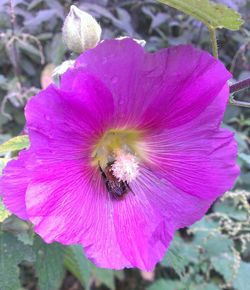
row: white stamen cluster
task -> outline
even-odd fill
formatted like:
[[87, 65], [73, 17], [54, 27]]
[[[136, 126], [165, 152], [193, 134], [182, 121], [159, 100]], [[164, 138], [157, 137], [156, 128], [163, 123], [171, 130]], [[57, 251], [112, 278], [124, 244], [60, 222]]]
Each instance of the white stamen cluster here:
[[114, 163], [112, 166], [112, 171], [115, 177], [120, 181], [124, 181], [130, 182], [132, 181], [138, 176], [139, 172], [139, 167], [137, 159], [135, 156], [129, 153], [126, 153], [121, 150], [117, 150], [116, 153], [116, 158]]

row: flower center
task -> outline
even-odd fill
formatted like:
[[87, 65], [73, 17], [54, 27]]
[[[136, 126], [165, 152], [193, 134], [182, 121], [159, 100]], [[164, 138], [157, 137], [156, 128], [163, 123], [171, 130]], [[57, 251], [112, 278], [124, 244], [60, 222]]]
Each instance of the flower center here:
[[99, 166], [103, 169], [107, 168], [108, 165], [112, 164], [109, 170], [111, 170], [113, 175], [120, 181], [124, 181], [130, 182], [138, 176], [139, 172], [139, 164], [142, 159], [143, 151], [141, 150], [142, 146], [142, 132], [135, 130], [114, 130], [110, 130], [106, 132], [95, 146], [92, 155], [92, 166]]

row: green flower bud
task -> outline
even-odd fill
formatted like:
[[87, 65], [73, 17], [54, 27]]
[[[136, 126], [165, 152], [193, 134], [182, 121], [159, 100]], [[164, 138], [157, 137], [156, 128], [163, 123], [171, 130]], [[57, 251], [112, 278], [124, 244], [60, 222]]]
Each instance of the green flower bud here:
[[95, 47], [100, 40], [101, 30], [100, 26], [95, 19], [89, 14], [77, 8], [76, 6], [72, 5], [70, 11], [65, 20], [62, 30], [63, 35], [63, 39], [67, 47], [74, 52], [79, 54], [83, 52], [88, 49]]

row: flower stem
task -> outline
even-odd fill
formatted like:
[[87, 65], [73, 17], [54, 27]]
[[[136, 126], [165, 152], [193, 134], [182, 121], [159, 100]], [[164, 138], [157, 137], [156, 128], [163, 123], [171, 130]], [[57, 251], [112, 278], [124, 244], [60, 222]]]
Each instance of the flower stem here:
[[[244, 80], [231, 85], [230, 88], [230, 93], [232, 94], [239, 91], [243, 90], [247, 88], [250, 88], [250, 78], [248, 78]], [[235, 100], [233, 95], [231, 95], [229, 100], [230, 104], [237, 106], [250, 108], [250, 102], [241, 101]]]
[[245, 89], [249, 87], [250, 89], [250, 78], [246, 78], [248, 79], [243, 80], [231, 85], [230, 88], [230, 93], [232, 93]]
[[234, 96], [230, 96], [229, 103], [232, 105], [240, 107], [250, 108], [250, 102], [239, 101], [234, 99]]
[[14, 4], [13, 0], [9, 0], [10, 17], [11, 29], [12, 38], [14, 39], [13, 44], [13, 63], [14, 73], [19, 82], [20, 83], [21, 83], [20, 76], [20, 69], [19, 65], [18, 52], [16, 44], [15, 35], [16, 37], [16, 17], [14, 9]]
[[211, 43], [212, 45], [213, 56], [216, 58], [220, 57], [218, 55], [218, 48], [216, 34], [216, 30], [210, 27], [208, 27], [209, 32], [210, 36]]

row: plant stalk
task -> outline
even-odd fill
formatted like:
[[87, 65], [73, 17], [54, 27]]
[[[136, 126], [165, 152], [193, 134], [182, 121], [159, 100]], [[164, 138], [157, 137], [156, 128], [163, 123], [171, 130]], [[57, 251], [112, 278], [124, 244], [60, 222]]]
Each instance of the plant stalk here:
[[[20, 83], [21, 83], [20, 78], [20, 69], [19, 65], [18, 54], [16, 44], [16, 40], [14, 40], [13, 45], [13, 61], [14, 71], [15, 75]], [[15, 29], [16, 23], [16, 16], [14, 10], [14, 5], [13, 0], [9, 0], [10, 12], [10, 21], [11, 25], [12, 37], [15, 37], [16, 33], [16, 27]]]
[[218, 59], [219, 57], [218, 52], [218, 48], [216, 34], [216, 30], [210, 27], [208, 27], [209, 32], [210, 36], [211, 44], [212, 44], [212, 48], [213, 56]]
[[[232, 94], [239, 91], [249, 88], [250, 88], [250, 78], [246, 78], [248, 79], [243, 80], [231, 85], [230, 88], [230, 94]], [[230, 104], [237, 106], [243, 107], [250, 108], [250, 102], [241, 101], [237, 100], [235, 100], [233, 95], [231, 95], [229, 100]]]
[[236, 83], [231, 85], [230, 88], [230, 92], [231, 94], [245, 89], [250, 88], [250, 78], [247, 78], [247, 79], [237, 82]]

